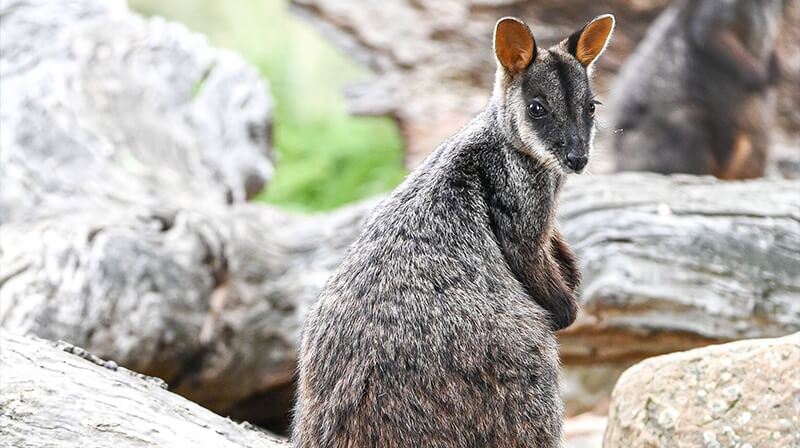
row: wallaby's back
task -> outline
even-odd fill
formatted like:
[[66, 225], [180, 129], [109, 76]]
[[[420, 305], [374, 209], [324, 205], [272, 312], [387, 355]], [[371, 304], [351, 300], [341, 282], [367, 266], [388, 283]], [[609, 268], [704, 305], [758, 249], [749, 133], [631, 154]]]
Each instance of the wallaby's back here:
[[503, 441], [528, 440], [526, 446], [555, 447], [560, 437], [561, 405], [557, 398], [558, 361], [554, 338], [541, 309], [531, 301], [504, 261], [490, 227], [485, 207], [464, 160], [455, 160], [483, 150], [489, 141], [479, 143], [477, 147], [457, 146], [463, 135], [444, 146], [417, 173], [392, 194], [373, 216], [310, 314], [303, 340], [299, 369], [314, 376], [302, 377], [294, 438], [299, 446], [364, 447], [449, 447], [518, 446]]

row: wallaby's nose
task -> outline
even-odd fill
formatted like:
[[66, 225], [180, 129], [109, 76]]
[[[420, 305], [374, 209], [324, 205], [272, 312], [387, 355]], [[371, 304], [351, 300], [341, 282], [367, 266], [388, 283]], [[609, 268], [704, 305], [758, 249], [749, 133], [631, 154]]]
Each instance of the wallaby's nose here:
[[567, 165], [573, 170], [577, 172], [581, 171], [588, 163], [588, 158], [587, 156], [574, 151], [569, 151], [566, 157]]

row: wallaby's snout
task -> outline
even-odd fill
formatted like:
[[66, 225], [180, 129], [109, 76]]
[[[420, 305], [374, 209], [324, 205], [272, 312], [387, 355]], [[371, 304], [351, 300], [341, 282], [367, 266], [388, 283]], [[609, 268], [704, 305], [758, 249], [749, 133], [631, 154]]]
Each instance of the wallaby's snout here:
[[588, 163], [588, 156], [585, 152], [583, 153], [576, 151], [569, 151], [566, 156], [566, 163], [569, 168], [576, 173], [580, 173], [585, 167]]
[[559, 141], [563, 147], [563, 162], [567, 169], [579, 174], [587, 166], [589, 159], [589, 145], [580, 136], [577, 126], [572, 124], [569, 128], [566, 138]]

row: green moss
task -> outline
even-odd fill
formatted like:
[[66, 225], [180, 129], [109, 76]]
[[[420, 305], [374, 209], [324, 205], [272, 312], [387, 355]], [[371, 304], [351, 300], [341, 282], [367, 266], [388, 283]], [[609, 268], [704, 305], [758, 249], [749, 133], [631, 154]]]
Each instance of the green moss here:
[[256, 199], [298, 210], [326, 210], [389, 190], [398, 184], [406, 174], [402, 161], [402, 142], [396, 126], [391, 120], [383, 118], [357, 118], [349, 116], [341, 92], [344, 85], [369, 76], [367, 71], [356, 65], [335, 49], [307, 24], [289, 14], [284, 0], [240, 0], [229, 2], [210, 0], [129, 0], [132, 9], [150, 15], [159, 15], [184, 23], [191, 29], [207, 35], [212, 45], [233, 49], [256, 66], [268, 81], [277, 103], [275, 114], [274, 140], [278, 157], [275, 179]]

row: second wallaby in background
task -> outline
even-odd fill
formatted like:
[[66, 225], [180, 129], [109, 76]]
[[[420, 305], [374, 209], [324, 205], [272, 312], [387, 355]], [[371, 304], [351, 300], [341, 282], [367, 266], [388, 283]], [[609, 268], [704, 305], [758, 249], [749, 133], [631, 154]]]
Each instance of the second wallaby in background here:
[[743, 179], [763, 176], [765, 170], [774, 105], [770, 87], [777, 82], [779, 71], [774, 48], [781, 21], [782, 0], [678, 0], [668, 7], [650, 28], [646, 37], [625, 64], [613, 85], [610, 104], [614, 117], [611, 124], [616, 131], [612, 144], [617, 154], [617, 169], [671, 173], [710, 174], [723, 179]]
[[493, 94], [485, 110], [441, 146], [376, 209], [307, 317], [299, 355], [299, 379], [293, 438], [297, 447], [523, 447], [554, 448], [562, 445], [562, 406], [558, 388], [559, 362], [554, 331], [567, 327], [576, 319], [579, 276], [575, 258], [555, 226], [556, 204], [566, 173], [582, 171], [587, 164], [594, 133], [595, 98], [588, 82], [591, 67], [608, 43], [615, 23], [612, 15], [598, 17], [554, 47], [540, 49], [527, 25], [513, 17], [499, 20], [494, 33], [494, 49], [498, 64]]

